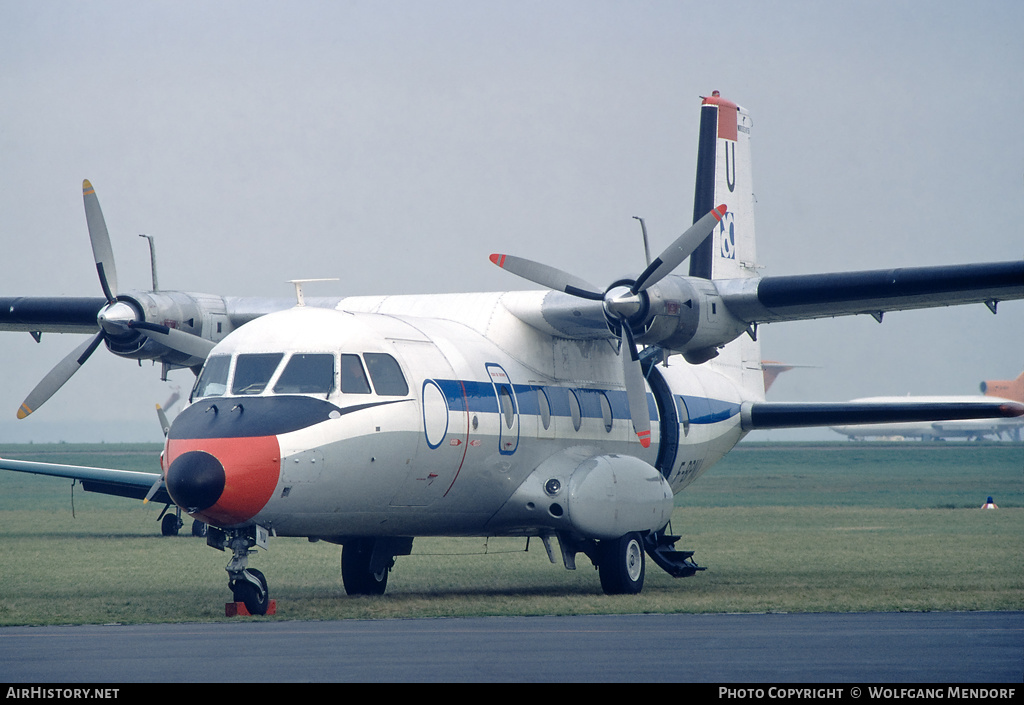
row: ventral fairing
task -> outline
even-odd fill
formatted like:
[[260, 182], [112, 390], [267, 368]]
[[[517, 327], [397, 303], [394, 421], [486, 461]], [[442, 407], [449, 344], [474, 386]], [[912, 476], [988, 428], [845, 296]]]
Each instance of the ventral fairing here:
[[249, 565], [251, 548], [278, 536], [296, 536], [342, 544], [342, 579], [349, 594], [383, 594], [390, 572], [419, 536], [539, 536], [553, 561], [573, 570], [581, 554], [596, 565], [606, 593], [640, 593], [648, 557], [673, 576], [691, 576], [700, 569], [668, 527], [674, 499], [752, 430], [857, 423], [1019, 417], [1024, 405], [999, 398], [979, 403], [898, 401], [851, 403], [767, 403], [757, 334], [760, 324], [795, 320], [973, 303], [995, 310], [998, 301], [1024, 298], [1024, 261], [776, 277], [757, 275], [748, 111], [715, 93], [702, 100], [693, 224], [636, 275], [600, 284], [521, 255], [493, 254], [494, 265], [543, 287], [537, 291], [323, 298], [272, 301], [177, 291], [119, 291], [109, 239], [94, 191], [85, 181], [84, 199], [102, 295], [94, 298], [0, 298], [0, 330], [80, 333], [92, 336], [29, 393], [18, 415], [34, 414], [101, 345], [122, 358], [159, 360], [165, 370], [188, 366], [198, 375], [187, 405], [169, 426], [159, 474], [137, 473], [4, 460], [0, 468], [77, 478], [87, 489], [162, 502], [210, 527], [207, 543], [232, 555], [227, 566], [229, 589], [253, 614], [266, 611], [270, 593], [265, 575]]

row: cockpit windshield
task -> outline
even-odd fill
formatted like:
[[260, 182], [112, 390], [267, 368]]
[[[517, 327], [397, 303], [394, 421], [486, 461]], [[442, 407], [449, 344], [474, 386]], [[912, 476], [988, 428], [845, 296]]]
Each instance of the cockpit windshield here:
[[353, 353], [292, 353], [278, 375], [285, 353], [242, 353], [233, 359], [228, 355], [214, 355], [207, 359], [193, 390], [192, 399], [222, 396], [229, 392], [233, 395], [259, 395], [269, 393], [277, 395], [312, 394], [329, 396], [337, 391], [340, 377], [340, 392], [344, 394], [375, 394], [385, 396], [406, 396], [409, 388], [401, 369], [395, 359], [389, 354], [368, 352], [361, 355]]
[[278, 365], [283, 357], [283, 353], [259, 353], [255, 354], [242, 354], [237, 357], [231, 391], [236, 395], [257, 395], [264, 391]]
[[230, 357], [226, 355], [219, 355], [208, 358], [198, 379], [192, 396], [198, 398], [212, 396], [220, 396], [226, 393], [230, 361]]
[[274, 394], [330, 394], [334, 387], [335, 365], [335, 357], [331, 354], [293, 354], [273, 388]]

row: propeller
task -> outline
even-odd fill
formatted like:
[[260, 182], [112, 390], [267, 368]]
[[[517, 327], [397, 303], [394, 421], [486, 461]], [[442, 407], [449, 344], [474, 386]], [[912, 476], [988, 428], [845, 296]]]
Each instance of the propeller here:
[[605, 314], [612, 328], [619, 327], [620, 343], [619, 353], [623, 364], [623, 372], [633, 429], [644, 449], [650, 446], [650, 418], [642, 369], [630, 324], [631, 319], [644, 310], [646, 303], [641, 295], [677, 268], [711, 233], [727, 212], [724, 203], [703, 216], [673, 242], [632, 282], [619, 282], [602, 292], [587, 282], [573, 275], [553, 267], [526, 259], [504, 254], [492, 254], [489, 259], [496, 265], [531, 282], [584, 299], [602, 301]]
[[[148, 503], [155, 495], [164, 483], [165, 479], [163, 466], [161, 462], [161, 472], [159, 477], [151, 487], [143, 500], [143, 504]], [[166, 438], [170, 429], [170, 423], [164, 408], [158, 403], [156, 406], [156, 410], [161, 426], [164, 437]], [[180, 398], [180, 393], [176, 388], [170, 398], [165, 402], [165, 406], [169, 408], [172, 405]]]
[[196, 357], [205, 358], [214, 345], [211, 341], [191, 334], [139, 320], [143, 315], [130, 303], [119, 300], [116, 268], [107, 227], [94, 188], [88, 180], [83, 180], [83, 201], [90, 240], [100, 284], [107, 303], [96, 315], [100, 330], [92, 339], [81, 345], [54, 367], [32, 390], [18, 409], [17, 416], [21, 420], [35, 411], [52, 396], [80, 369], [102, 342], [111, 338], [122, 337], [134, 330], [174, 350]]

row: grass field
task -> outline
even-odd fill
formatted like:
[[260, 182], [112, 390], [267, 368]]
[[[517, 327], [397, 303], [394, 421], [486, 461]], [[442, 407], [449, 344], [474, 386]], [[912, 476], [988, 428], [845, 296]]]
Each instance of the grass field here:
[[[1009, 444], [857, 444], [841, 442], [823, 444], [743, 444], [678, 498], [672, 528], [707, 570], [684, 580], [673, 579], [649, 563], [644, 593], [635, 597], [603, 595], [595, 570], [582, 555], [574, 572], [549, 563], [540, 541], [501, 539], [416, 539], [413, 556], [399, 558], [384, 597], [347, 598], [340, 580], [340, 546], [278, 538], [250, 562], [266, 574], [278, 606], [277, 619], [322, 619], [512, 614], [570, 614], [668, 612], [1024, 610], [1024, 446]], [[224, 620], [228, 555], [208, 548], [202, 539], [160, 537], [157, 519], [161, 507], [73, 490], [70, 481], [0, 471], [0, 625]], [[0, 455], [53, 462], [154, 471], [159, 448], [151, 445], [0, 445]], [[989, 494], [996, 498], [1000, 510], [979, 509]]]

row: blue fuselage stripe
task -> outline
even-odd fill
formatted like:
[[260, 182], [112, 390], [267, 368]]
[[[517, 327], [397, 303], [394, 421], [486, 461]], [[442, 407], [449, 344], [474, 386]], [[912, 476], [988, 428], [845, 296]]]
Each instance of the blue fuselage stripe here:
[[[552, 417], [571, 417], [570, 394], [574, 394], [579, 402], [581, 418], [602, 418], [601, 399], [602, 394], [608, 401], [614, 419], [629, 419], [628, 397], [624, 390], [581, 389], [556, 386], [512, 384], [519, 414], [533, 416], [540, 415], [541, 393], [546, 397]], [[444, 394], [448, 407], [452, 411], [465, 411], [477, 413], [499, 413], [499, 407], [493, 384], [489, 382], [434, 379], [433, 381]], [[727, 420], [739, 413], [740, 404], [694, 396], [676, 395], [675, 399], [681, 399], [686, 407], [691, 424], [712, 424]], [[659, 420], [657, 408], [653, 395], [647, 394], [650, 419]]]

